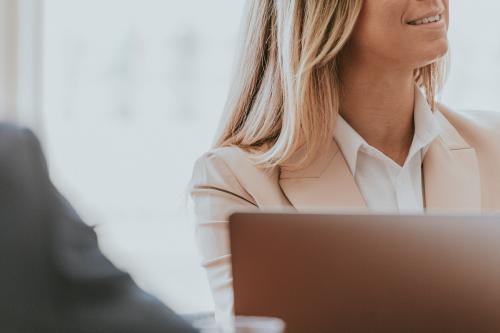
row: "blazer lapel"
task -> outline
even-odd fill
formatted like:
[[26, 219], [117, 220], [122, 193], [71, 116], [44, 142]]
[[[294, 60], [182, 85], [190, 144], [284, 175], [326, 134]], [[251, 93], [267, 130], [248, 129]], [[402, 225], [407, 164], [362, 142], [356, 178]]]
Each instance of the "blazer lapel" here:
[[458, 211], [473, 213], [477, 213], [481, 212], [481, 191], [479, 167], [475, 149], [470, 146], [459, 134], [456, 130], [446, 119], [440, 112], [437, 116], [443, 129], [442, 135], [431, 144], [426, 154], [423, 165], [423, 174], [424, 192], [426, 208], [429, 212], [444, 211]]
[[288, 170], [284, 167], [282, 168], [279, 183], [284, 193], [292, 204], [298, 211], [302, 211], [316, 209], [353, 209], [366, 208], [366, 204], [357, 186], [345, 160], [336, 143], [332, 140], [331, 144], [327, 149], [325, 154], [306, 169], [295, 171]]
[[[436, 111], [438, 119], [443, 129], [442, 133], [430, 146], [425, 156], [423, 167], [424, 200], [427, 212], [461, 211], [471, 213], [478, 213], [482, 210], [480, 175], [478, 162], [475, 149], [470, 146], [440, 112]], [[327, 147], [325, 154], [305, 169], [296, 171], [289, 170], [285, 167], [281, 168], [279, 183], [284, 193], [293, 206], [299, 211], [318, 209], [366, 209], [367, 206], [357, 186], [345, 160], [337, 144], [332, 140], [330, 147]]]

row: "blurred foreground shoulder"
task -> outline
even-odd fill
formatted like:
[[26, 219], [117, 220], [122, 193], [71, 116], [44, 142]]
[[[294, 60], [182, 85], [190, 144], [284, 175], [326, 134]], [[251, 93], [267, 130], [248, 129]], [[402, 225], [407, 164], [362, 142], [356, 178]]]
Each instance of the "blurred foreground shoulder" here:
[[20, 150], [29, 149], [38, 149], [40, 145], [37, 138], [32, 131], [28, 129], [14, 124], [8, 123], [4, 123], [0, 122], [0, 157], [3, 159], [7, 157], [11, 157], [10, 154], [19, 154]]
[[1, 176], [12, 181], [18, 181], [29, 182], [28, 175], [39, 180], [44, 178], [48, 178], [48, 172], [46, 163], [39, 140], [31, 130], [9, 123], [0, 123], [0, 170]]

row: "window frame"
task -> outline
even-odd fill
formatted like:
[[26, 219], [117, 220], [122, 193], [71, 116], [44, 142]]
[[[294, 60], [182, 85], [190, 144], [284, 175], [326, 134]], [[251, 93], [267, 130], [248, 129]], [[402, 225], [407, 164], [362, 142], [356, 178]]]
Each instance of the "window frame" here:
[[0, 4], [0, 119], [17, 123], [30, 128], [42, 139], [43, 135], [42, 116], [41, 112], [42, 106], [42, 87], [41, 83], [43, 62], [42, 55], [42, 39], [43, 33], [42, 16], [43, 0], [2, 0]]

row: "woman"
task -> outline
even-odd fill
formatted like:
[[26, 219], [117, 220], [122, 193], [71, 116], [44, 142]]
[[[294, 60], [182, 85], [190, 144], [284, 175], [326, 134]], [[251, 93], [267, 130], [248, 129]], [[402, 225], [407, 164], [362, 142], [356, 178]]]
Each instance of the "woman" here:
[[448, 0], [253, 0], [249, 2], [246, 30], [239, 69], [234, 80], [221, 133], [213, 149], [198, 160], [195, 167], [191, 187], [197, 218], [197, 235], [214, 298], [219, 319], [231, 314], [233, 301], [227, 218], [232, 211], [251, 208], [337, 209], [354, 208], [388, 212], [420, 212], [440, 210], [456, 210], [470, 212], [500, 211], [500, 118], [500, 114], [481, 112], [462, 114], [454, 112], [436, 102], [436, 95], [441, 83], [444, 59], [447, 53]]

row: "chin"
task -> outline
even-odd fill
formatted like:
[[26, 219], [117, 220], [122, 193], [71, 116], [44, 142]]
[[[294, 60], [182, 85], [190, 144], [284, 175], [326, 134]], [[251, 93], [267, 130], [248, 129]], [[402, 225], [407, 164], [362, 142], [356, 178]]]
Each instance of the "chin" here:
[[415, 61], [416, 66], [413, 67], [420, 68], [429, 65], [446, 56], [448, 52], [449, 48], [447, 40], [439, 43], [434, 43], [433, 47], [428, 47], [426, 52], [424, 53], [421, 52], [420, 55], [419, 60]]
[[436, 45], [436, 51], [435, 58], [436, 60], [443, 57], [448, 53], [449, 49], [449, 45], [447, 40], [443, 40], [437, 47]]

